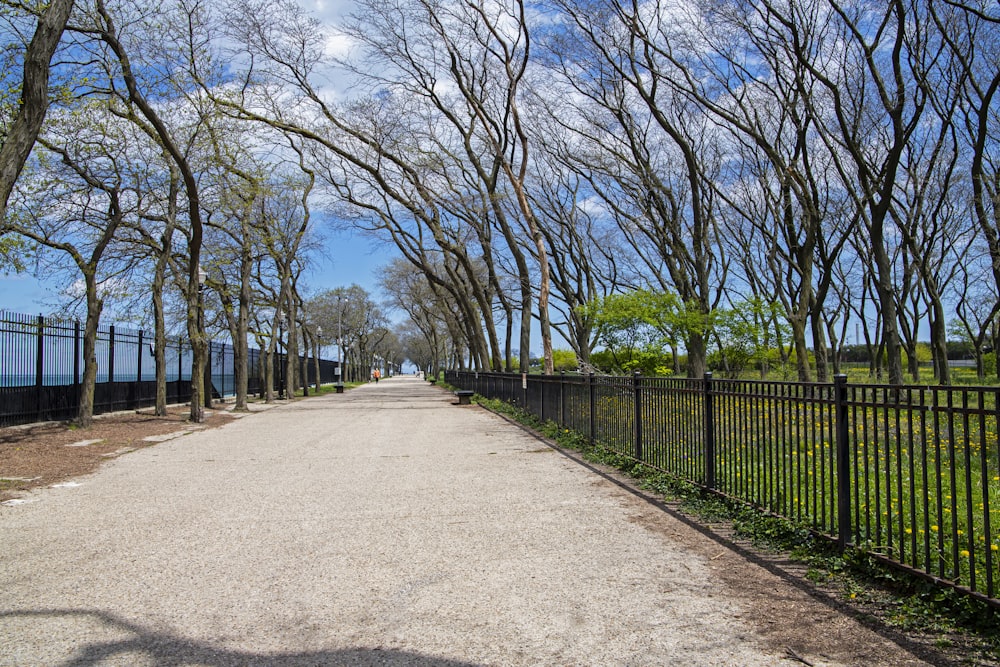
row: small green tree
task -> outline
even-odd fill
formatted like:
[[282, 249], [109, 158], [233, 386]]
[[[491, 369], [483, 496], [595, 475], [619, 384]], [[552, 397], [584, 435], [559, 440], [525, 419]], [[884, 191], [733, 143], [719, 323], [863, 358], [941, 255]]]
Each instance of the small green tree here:
[[[612, 294], [584, 305], [585, 314], [593, 318], [598, 334], [598, 340], [609, 351], [614, 362], [613, 369], [628, 372], [635, 370], [650, 374], [664, 374], [670, 371], [667, 362], [673, 362], [673, 372], [679, 371], [679, 345], [692, 333], [707, 335], [711, 330], [713, 317], [702, 314], [696, 307], [688, 307], [677, 294], [642, 289], [623, 294]], [[669, 355], [664, 351], [668, 348], [672, 351]]]
[[575, 371], [578, 367], [578, 363], [576, 354], [573, 350], [558, 349], [553, 351], [553, 359], [554, 369], [557, 373], [561, 371]]
[[728, 309], [717, 309], [714, 314], [713, 334], [717, 343], [717, 350], [709, 357], [709, 367], [715, 370], [722, 370], [728, 377], [737, 377], [750, 367], [757, 367], [762, 378], [766, 378], [775, 347], [779, 341], [789, 338], [790, 328], [782, 314], [780, 304], [756, 299], [738, 302]]

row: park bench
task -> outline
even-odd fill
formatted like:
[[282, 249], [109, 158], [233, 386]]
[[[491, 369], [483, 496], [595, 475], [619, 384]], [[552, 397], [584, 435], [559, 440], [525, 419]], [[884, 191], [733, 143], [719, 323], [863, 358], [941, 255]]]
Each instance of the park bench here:
[[454, 392], [459, 399], [459, 405], [466, 405], [470, 404], [470, 400], [475, 392], [471, 390], [458, 390]]

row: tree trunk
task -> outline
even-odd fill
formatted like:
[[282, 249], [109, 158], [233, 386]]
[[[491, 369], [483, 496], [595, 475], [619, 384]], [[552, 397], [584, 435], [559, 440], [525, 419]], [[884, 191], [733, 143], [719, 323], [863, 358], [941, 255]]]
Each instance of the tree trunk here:
[[33, 147], [46, 115], [49, 103], [49, 76], [51, 59], [60, 41], [73, 7], [73, 0], [50, 0], [47, 8], [40, 17], [33, 36], [25, 51], [20, 99], [15, 117], [8, 127], [0, 149], [0, 221], [5, 219], [8, 199]]
[[817, 381], [823, 383], [830, 381], [829, 374], [828, 352], [822, 318], [822, 313], [813, 312], [810, 319], [814, 344], [813, 349], [816, 362], [817, 377]]
[[98, 372], [98, 362], [96, 356], [96, 344], [99, 322], [103, 304], [97, 295], [96, 281], [93, 276], [86, 276], [87, 288], [87, 312], [83, 335], [83, 353], [84, 367], [81, 388], [80, 400], [77, 413], [76, 424], [83, 429], [89, 427], [93, 422], [95, 399], [96, 380]]
[[164, 277], [159, 262], [154, 277], [152, 289], [154, 322], [154, 351], [156, 383], [155, 415], [163, 417], [167, 415], [166, 358], [166, 337], [164, 317], [163, 292]]
[[189, 420], [195, 423], [202, 423], [204, 419], [204, 408], [203, 403], [204, 395], [204, 375], [206, 363], [207, 338], [200, 315], [200, 297], [198, 287], [197, 255], [193, 255], [191, 263], [194, 267], [189, 273], [189, 281], [187, 299], [187, 329], [192, 348], [191, 389]]
[[799, 318], [788, 318], [792, 331], [793, 345], [795, 350], [797, 374], [799, 382], [813, 382], [811, 367], [809, 361], [808, 346], [806, 342], [805, 329], [805, 322]]
[[691, 333], [687, 339], [688, 365], [688, 377], [694, 379], [702, 378], [707, 369], [706, 358], [706, 344], [704, 335], [700, 333]]
[[287, 300], [288, 320], [288, 328], [286, 332], [285, 359], [285, 376], [286, 398], [292, 399], [298, 386], [298, 328], [296, 320], [297, 316], [297, 305], [296, 300], [290, 293]]
[[514, 371], [513, 367], [512, 350], [513, 318], [513, 312], [508, 312], [505, 330], [505, 340], [504, 359], [505, 363], [504, 367], [505, 371], [509, 373]]
[[883, 342], [887, 359], [888, 383], [894, 385], [902, 385], [904, 381], [901, 353], [901, 342], [897, 322], [897, 308], [894, 287], [891, 274], [891, 261], [885, 249], [880, 228], [877, 233], [873, 230], [872, 237], [872, 245], [877, 267], [876, 288], [882, 319]]
[[947, 338], [946, 319], [942, 302], [935, 290], [931, 294], [932, 307], [930, 319], [930, 343], [936, 371], [936, 377], [940, 385], [948, 385], [952, 381], [947, 356]]

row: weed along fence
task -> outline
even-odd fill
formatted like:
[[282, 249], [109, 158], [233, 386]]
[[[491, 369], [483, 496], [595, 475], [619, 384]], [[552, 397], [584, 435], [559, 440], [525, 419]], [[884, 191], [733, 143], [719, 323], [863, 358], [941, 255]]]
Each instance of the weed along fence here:
[[[79, 404], [83, 369], [83, 330], [80, 322], [0, 311], [0, 427], [46, 420], [67, 420], [76, 417]], [[96, 354], [98, 367], [94, 411], [98, 414], [155, 405], [156, 389], [152, 334], [111, 325], [98, 327]], [[191, 393], [191, 346], [184, 337], [169, 337], [165, 348], [167, 401], [171, 403], [189, 402]], [[233, 345], [212, 340], [208, 359], [213, 395], [217, 398], [235, 395], [235, 366]], [[248, 357], [248, 391], [252, 394], [260, 393], [263, 386], [262, 352], [251, 348]], [[337, 361], [320, 360], [320, 383], [334, 383]], [[315, 369], [311, 359], [298, 358], [309, 383], [315, 383]], [[275, 372], [275, 389], [283, 380], [283, 372]], [[282, 370], [287, 362], [285, 355], [278, 354]]]
[[838, 542], [1000, 606], [1000, 446], [997, 435], [1000, 412], [997, 388], [918, 387], [850, 384], [840, 375], [832, 385], [734, 380], [627, 377], [513, 375], [492, 373], [448, 372], [445, 379], [449, 384], [516, 405], [536, 416], [583, 435], [596, 445], [790, 520]]

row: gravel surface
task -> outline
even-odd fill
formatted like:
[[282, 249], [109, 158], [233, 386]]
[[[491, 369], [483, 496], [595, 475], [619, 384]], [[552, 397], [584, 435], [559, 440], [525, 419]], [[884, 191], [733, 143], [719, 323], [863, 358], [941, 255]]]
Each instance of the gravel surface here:
[[417, 379], [404, 377], [286, 405], [123, 455], [73, 484], [33, 491], [18, 505], [0, 507], [0, 665], [801, 665], [924, 664], [908, 652], [738, 555], [508, 422], [475, 406], [457, 406], [452, 395]]

